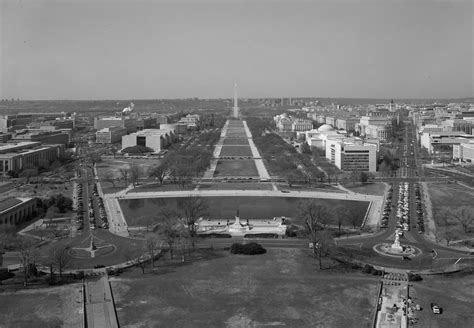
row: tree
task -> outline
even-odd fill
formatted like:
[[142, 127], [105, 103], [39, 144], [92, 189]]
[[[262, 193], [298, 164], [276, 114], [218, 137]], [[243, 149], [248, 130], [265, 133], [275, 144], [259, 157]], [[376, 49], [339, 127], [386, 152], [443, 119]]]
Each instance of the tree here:
[[438, 227], [436, 234], [438, 239], [442, 240], [442, 239], [446, 240], [446, 245], [449, 246], [450, 242], [455, 239], [459, 236], [459, 231], [453, 226], [447, 226], [443, 227]]
[[136, 164], [132, 164], [129, 169], [130, 177], [131, 180], [133, 185], [134, 186], [138, 185], [140, 177], [141, 177], [142, 170], [141, 167]]
[[112, 184], [113, 188], [115, 188], [115, 176], [112, 171], [107, 171], [104, 176], [104, 180]]
[[116, 157], [117, 151], [118, 153], [118, 148], [116, 146], [112, 146], [111, 151], [113, 155], [114, 160]]
[[126, 188], [128, 185], [128, 181], [130, 172], [130, 168], [128, 167], [121, 167], [119, 170], [120, 175], [125, 184]]
[[34, 245], [32, 241], [28, 239], [21, 239], [18, 244], [19, 254], [19, 258], [21, 262], [23, 270], [24, 278], [24, 284], [25, 288], [28, 285], [29, 277], [32, 273], [34, 269], [34, 265], [36, 253], [34, 249]]
[[183, 199], [180, 205], [182, 213], [183, 218], [186, 226], [188, 230], [189, 237], [191, 241], [192, 247], [194, 250], [195, 246], [194, 238], [196, 233], [196, 228], [195, 224], [199, 218], [207, 214], [208, 208], [208, 204], [203, 198], [194, 196], [190, 196]]
[[305, 230], [307, 238], [312, 245], [313, 255], [318, 259], [319, 265], [319, 269], [322, 269], [322, 258], [327, 255], [329, 248], [330, 240], [327, 235], [325, 228], [329, 214], [328, 208], [324, 205], [318, 204], [313, 200], [300, 203], [299, 210], [299, 216], [304, 219], [305, 225]]
[[304, 154], [311, 154], [311, 148], [305, 140], [301, 145], [301, 152]]
[[127, 262], [134, 266], [140, 267], [143, 275], [145, 272], [146, 265], [147, 265], [144, 254], [145, 253], [143, 249], [135, 249], [137, 250], [130, 251], [125, 254], [125, 258]]
[[341, 227], [345, 222], [347, 219], [349, 215], [347, 209], [342, 206], [337, 206], [334, 210], [334, 217], [336, 222], [338, 226], [338, 232], [341, 233]]
[[169, 176], [171, 172], [171, 171], [167, 163], [163, 162], [158, 165], [151, 168], [149, 174], [150, 177], [154, 177], [158, 179], [161, 185], [163, 184], [165, 178]]
[[146, 238], [146, 245], [149, 257], [150, 257], [151, 262], [151, 266], [153, 269], [155, 260], [156, 254], [156, 252], [159, 248], [159, 240], [155, 237], [157, 236], [150, 236]]
[[98, 163], [102, 161], [102, 159], [101, 155], [97, 152], [92, 152], [94, 153], [90, 153], [89, 156], [90, 159], [93, 164]]
[[54, 265], [58, 270], [61, 279], [64, 270], [70, 262], [72, 258], [71, 257], [69, 253], [70, 248], [69, 244], [65, 246], [58, 246], [54, 248], [51, 249], [49, 257], [50, 265], [50, 271]]
[[175, 241], [179, 238], [182, 233], [182, 226], [179, 221], [179, 214], [174, 208], [170, 207], [165, 207], [160, 210], [159, 216], [160, 220], [159, 230], [163, 234], [165, 241], [168, 246], [170, 254], [170, 258], [173, 259], [173, 248]]
[[22, 177], [26, 177], [26, 183], [28, 184], [30, 180], [31, 177], [37, 177], [39, 173], [38, 168], [35, 166], [31, 164], [26, 164], [23, 169], [20, 173], [19, 176]]
[[44, 159], [40, 159], [38, 162], [38, 170], [42, 172], [46, 171], [50, 168], [50, 164], [48, 160]]
[[470, 225], [474, 222], [474, 208], [469, 206], [461, 206], [454, 211], [453, 216], [461, 225], [465, 233], [469, 232]]

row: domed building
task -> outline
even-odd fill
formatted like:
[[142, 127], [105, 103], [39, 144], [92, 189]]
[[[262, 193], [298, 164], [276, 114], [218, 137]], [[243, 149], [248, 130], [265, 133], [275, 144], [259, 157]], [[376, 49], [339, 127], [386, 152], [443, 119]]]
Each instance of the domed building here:
[[321, 149], [326, 149], [326, 142], [329, 136], [333, 139], [339, 137], [343, 138], [346, 137], [342, 134], [339, 134], [337, 130], [332, 126], [328, 124], [323, 124], [317, 129], [310, 130], [305, 132], [306, 142], [311, 146]]

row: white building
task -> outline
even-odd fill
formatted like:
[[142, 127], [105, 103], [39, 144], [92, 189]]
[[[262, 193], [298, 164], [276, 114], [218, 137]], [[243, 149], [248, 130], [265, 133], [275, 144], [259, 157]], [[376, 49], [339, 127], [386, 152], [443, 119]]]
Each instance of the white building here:
[[474, 140], [474, 135], [467, 134], [461, 131], [435, 131], [431, 132], [422, 132], [420, 140], [422, 147], [426, 148], [429, 154], [437, 153], [442, 152], [450, 152], [453, 150], [453, 146], [462, 144], [467, 143], [472, 140]]
[[326, 142], [328, 138], [345, 138], [345, 136], [338, 133], [336, 129], [329, 125], [324, 124], [317, 129], [313, 129], [305, 132], [306, 142], [307, 140], [308, 145], [322, 149], [326, 149]]
[[152, 149], [156, 154], [171, 144], [175, 140], [175, 136], [173, 130], [151, 129], [145, 129], [129, 135], [122, 136], [122, 149], [139, 145], [147, 147]]
[[100, 130], [96, 131], [96, 143], [100, 143], [109, 144], [119, 142], [123, 136], [127, 134], [127, 129], [123, 128], [119, 126], [114, 126], [112, 127], [104, 128]]
[[376, 172], [376, 160], [377, 146], [374, 144], [369, 144], [354, 140], [355, 139], [336, 139], [328, 138], [326, 145], [326, 158], [337, 167], [341, 170], [346, 171], [355, 171]]
[[453, 145], [453, 159], [456, 160], [469, 163], [474, 163], [474, 141], [470, 141], [472, 142], [457, 145]]

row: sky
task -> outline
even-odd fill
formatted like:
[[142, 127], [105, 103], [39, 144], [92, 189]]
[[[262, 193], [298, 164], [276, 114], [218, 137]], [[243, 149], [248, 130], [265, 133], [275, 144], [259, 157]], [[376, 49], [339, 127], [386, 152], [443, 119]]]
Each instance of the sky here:
[[223, 0], [147, 0], [125, 1], [99, 0], [0, 0], [0, 98], [93, 100], [114, 99], [211, 98], [232, 98], [234, 82], [238, 84], [239, 96], [247, 98], [274, 97], [418, 98], [457, 98], [474, 96], [474, 48], [473, 1], [429, 0], [324, 0], [319, 1]]

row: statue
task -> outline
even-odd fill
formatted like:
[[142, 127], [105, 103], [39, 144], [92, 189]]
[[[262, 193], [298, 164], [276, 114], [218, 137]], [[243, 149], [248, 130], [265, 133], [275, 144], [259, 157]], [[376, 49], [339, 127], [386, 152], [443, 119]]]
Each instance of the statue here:
[[403, 249], [400, 244], [399, 237], [399, 230], [397, 229], [395, 233], [395, 238], [394, 242], [391, 247], [392, 250], [397, 251], [402, 251]]

